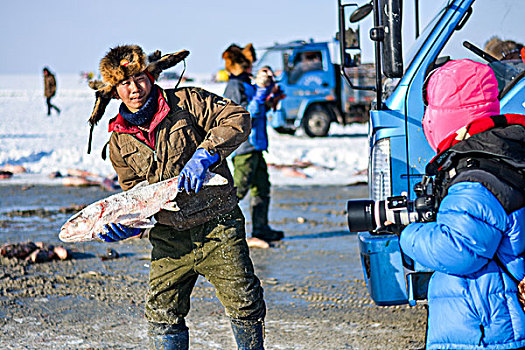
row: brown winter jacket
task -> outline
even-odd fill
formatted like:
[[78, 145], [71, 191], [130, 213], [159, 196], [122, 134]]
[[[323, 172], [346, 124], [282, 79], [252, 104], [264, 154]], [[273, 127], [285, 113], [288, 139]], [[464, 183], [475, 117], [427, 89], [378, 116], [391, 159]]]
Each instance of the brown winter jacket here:
[[228, 180], [228, 185], [204, 187], [197, 193], [187, 194], [183, 191], [177, 195], [176, 200], [179, 211], [162, 211], [155, 215], [159, 223], [176, 227], [179, 230], [184, 230], [206, 222], [233, 209], [237, 203], [236, 191], [233, 184], [233, 179], [227, 164], [226, 159], [239, 145], [247, 139], [251, 128], [249, 113], [242, 107], [200, 88], [188, 87], [187, 88], [159, 90], [169, 107], [169, 112], [155, 129], [155, 151], [132, 134], [113, 131], [109, 142], [110, 158], [123, 190], [127, 190], [144, 180], [153, 183], [177, 176], [187, 162], [198, 148], [204, 148], [212, 154], [217, 153], [220, 157], [220, 163], [210, 170], [223, 176]]
[[49, 98], [55, 96], [56, 90], [56, 81], [54, 76], [52, 73], [48, 73], [48, 74], [44, 76], [44, 94], [46, 98]]

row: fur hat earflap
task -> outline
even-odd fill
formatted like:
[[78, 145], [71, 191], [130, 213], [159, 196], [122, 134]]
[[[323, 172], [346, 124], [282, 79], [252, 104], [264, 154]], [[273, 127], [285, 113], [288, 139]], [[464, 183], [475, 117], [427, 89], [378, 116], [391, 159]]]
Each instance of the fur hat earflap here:
[[[161, 72], [174, 66], [178, 63], [183, 60], [189, 55], [189, 51], [185, 50], [182, 50], [176, 53], [167, 54], [161, 57], [161, 53], [158, 49], [154, 54], [150, 56], [150, 62], [146, 69], [152, 76], [156, 80], [157, 80]], [[152, 61], [151, 58], [155, 58]]]
[[223, 52], [222, 57], [225, 61], [225, 68], [229, 73], [234, 75], [238, 75], [244, 72], [251, 67], [256, 60], [256, 54], [253, 45], [250, 43], [243, 48], [235, 44], [230, 45], [227, 49]]

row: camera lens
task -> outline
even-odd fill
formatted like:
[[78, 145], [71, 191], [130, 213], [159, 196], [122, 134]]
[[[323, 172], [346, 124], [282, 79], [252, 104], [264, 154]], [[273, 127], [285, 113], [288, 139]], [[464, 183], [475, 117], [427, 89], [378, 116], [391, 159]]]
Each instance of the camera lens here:
[[374, 201], [370, 200], [350, 200], [347, 204], [347, 211], [348, 225], [350, 232], [373, 231], [377, 227], [375, 223], [374, 214]]

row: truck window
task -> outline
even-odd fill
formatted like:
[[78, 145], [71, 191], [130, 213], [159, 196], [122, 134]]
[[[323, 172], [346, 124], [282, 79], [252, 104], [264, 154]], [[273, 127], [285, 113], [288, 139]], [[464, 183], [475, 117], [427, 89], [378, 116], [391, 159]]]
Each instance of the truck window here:
[[422, 32], [418, 38], [415, 42], [411, 44], [409, 49], [405, 51], [404, 62], [404, 66], [407, 67], [411, 65], [413, 59], [414, 59], [421, 47], [426, 41], [429, 34], [434, 28], [439, 19], [440, 19], [446, 10], [446, 1], [444, 1], [441, 7], [439, 7], [440, 10], [435, 14], [425, 27]]
[[289, 78], [289, 84], [295, 84], [305, 73], [315, 71], [323, 71], [322, 57], [322, 53], [319, 51], [305, 51], [297, 54], [294, 58], [292, 63], [292, 67]]
[[[524, 58], [521, 54], [523, 45], [525, 41], [525, 34], [521, 25], [523, 18], [523, 1], [506, 1], [476, 0], [472, 5], [472, 13], [469, 19], [461, 29], [455, 31], [440, 53], [440, 57], [452, 60], [466, 58], [487, 64], [492, 67], [498, 80], [500, 92], [513, 83], [513, 79], [521, 79], [525, 70]], [[479, 49], [500, 61], [492, 63], [488, 60], [475, 53], [475, 48]], [[468, 49], [469, 44], [475, 47], [472, 49]]]

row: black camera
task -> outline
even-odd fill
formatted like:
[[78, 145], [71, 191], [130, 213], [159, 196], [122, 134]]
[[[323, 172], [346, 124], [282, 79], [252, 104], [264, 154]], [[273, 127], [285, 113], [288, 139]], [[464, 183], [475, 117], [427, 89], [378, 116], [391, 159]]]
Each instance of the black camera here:
[[424, 176], [422, 181], [418, 183], [413, 188], [417, 198], [413, 201], [409, 201], [406, 196], [397, 196], [389, 197], [385, 200], [378, 201], [368, 200], [350, 200], [347, 204], [347, 214], [349, 230], [352, 232], [359, 232], [364, 231], [377, 232], [384, 228], [386, 220], [397, 227], [405, 226], [413, 222], [427, 222], [434, 221], [437, 210], [439, 204], [436, 198], [434, 182], [431, 177]]

